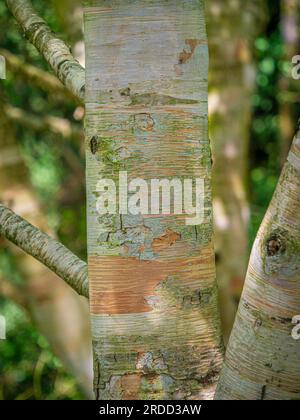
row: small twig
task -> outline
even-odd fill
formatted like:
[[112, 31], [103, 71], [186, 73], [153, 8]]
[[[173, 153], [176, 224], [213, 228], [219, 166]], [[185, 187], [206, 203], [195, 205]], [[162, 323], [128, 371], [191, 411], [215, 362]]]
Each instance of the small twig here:
[[68, 46], [54, 34], [45, 21], [41, 17], [37, 15], [29, 0], [6, 0], [8, 7], [22, 28], [26, 37], [37, 49], [44, 57], [62, 83], [77, 97], [82, 101], [84, 97], [85, 83], [85, 70], [72, 55]]
[[63, 245], [38, 229], [6, 207], [0, 204], [0, 234], [12, 242], [28, 254], [35, 258], [64, 280], [80, 295], [88, 297], [88, 283], [87, 264], [81, 260]]

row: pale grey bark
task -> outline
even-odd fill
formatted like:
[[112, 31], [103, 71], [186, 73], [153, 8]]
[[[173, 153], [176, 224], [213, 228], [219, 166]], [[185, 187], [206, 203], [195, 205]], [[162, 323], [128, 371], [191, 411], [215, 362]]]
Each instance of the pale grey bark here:
[[37, 15], [29, 0], [7, 0], [8, 7], [24, 31], [25, 35], [44, 57], [62, 83], [77, 97], [82, 101], [84, 97], [85, 70], [72, 55], [68, 46], [54, 34], [45, 21], [41, 17]]
[[290, 154], [284, 168], [272, 201], [258, 234], [253, 248], [244, 289], [234, 327], [228, 346], [224, 365], [216, 394], [216, 399], [227, 400], [300, 400], [300, 341], [295, 340], [292, 335], [293, 324], [291, 320], [300, 313], [300, 245], [300, 132], [295, 137]]
[[[207, 93], [208, 53], [203, 0], [152, 0], [114, 1], [88, 0], [84, 10], [87, 72], [86, 97], [86, 131], [88, 244], [89, 258], [90, 302], [95, 361], [95, 393], [97, 399], [212, 399], [222, 363], [223, 354], [214, 261], [211, 189], [211, 156], [208, 136]], [[205, 179], [205, 212], [203, 224], [189, 227], [180, 215], [98, 215], [97, 210], [97, 183], [102, 177], [118, 181], [119, 170], [128, 172], [128, 181], [139, 177], [149, 182], [154, 178]]]
[[80, 295], [88, 297], [88, 286], [87, 265], [77, 257], [63, 245], [38, 229], [22, 218], [18, 216], [8, 208], [0, 204], [0, 234], [12, 242], [28, 254], [32, 256], [42, 263], [64, 280]]

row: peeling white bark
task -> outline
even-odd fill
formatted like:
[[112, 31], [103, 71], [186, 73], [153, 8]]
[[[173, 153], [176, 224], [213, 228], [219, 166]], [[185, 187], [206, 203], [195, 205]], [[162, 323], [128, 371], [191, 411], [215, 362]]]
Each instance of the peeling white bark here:
[[237, 316], [226, 354], [225, 362], [216, 394], [216, 399], [230, 400], [287, 400], [300, 400], [300, 341], [292, 338], [293, 318], [300, 314], [300, 163], [300, 133], [295, 138], [288, 160], [283, 170], [278, 186], [257, 237], [253, 249], [243, 293]]

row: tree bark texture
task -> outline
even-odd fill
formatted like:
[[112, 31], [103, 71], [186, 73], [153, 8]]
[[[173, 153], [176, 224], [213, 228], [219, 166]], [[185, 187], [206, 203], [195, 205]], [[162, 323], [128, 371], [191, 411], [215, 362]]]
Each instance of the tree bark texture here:
[[78, 98], [82, 100], [84, 96], [85, 72], [81, 65], [73, 57], [69, 48], [61, 39], [57, 38], [47, 24], [41, 17], [37, 15], [29, 0], [6, 0], [8, 7], [20, 25], [25, 35], [28, 39], [44, 57], [62, 83]]
[[75, 291], [81, 296], [88, 297], [88, 283], [87, 266], [85, 262], [81, 260], [62, 244], [41, 231], [0, 203], [0, 234], [13, 243], [29, 255], [33, 257], [60, 277]]
[[[221, 365], [223, 351], [220, 327], [212, 236], [211, 159], [207, 122], [207, 89], [208, 53], [203, 0], [164, 1], [90, 0], [85, 2], [84, 12], [86, 52], [86, 142], [87, 176], [88, 240], [91, 318], [94, 347], [95, 391], [96, 399], [212, 399]], [[96, 210], [97, 182], [102, 178], [109, 178], [118, 183], [119, 171], [127, 171], [128, 179], [141, 178], [149, 182], [153, 179], [198, 178], [205, 179], [205, 221], [199, 226], [186, 226], [184, 216], [166, 215], [99, 215]]]
[[253, 249], [245, 285], [233, 331], [227, 348], [225, 364], [221, 376], [216, 395], [216, 399], [251, 400], [300, 400], [300, 341], [292, 337], [293, 325], [292, 321], [294, 317], [300, 314], [300, 204], [300, 136], [299, 131], [294, 140], [292, 148], [282, 174], [276, 191], [259, 232]]

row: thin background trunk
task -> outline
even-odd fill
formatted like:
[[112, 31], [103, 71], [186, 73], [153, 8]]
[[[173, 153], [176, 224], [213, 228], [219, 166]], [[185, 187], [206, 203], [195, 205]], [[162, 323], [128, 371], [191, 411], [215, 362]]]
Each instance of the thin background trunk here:
[[265, 21], [266, 1], [254, 2], [250, 0], [239, 0], [235, 2], [228, 0], [212, 0], [206, 2], [208, 25], [208, 36], [210, 52], [210, 68], [209, 79], [211, 88], [209, 94], [210, 133], [213, 153], [213, 188], [217, 259], [217, 278], [220, 291], [222, 320], [224, 337], [227, 342], [232, 328], [247, 268], [248, 253], [249, 208], [247, 188], [248, 158], [251, 116], [251, 98], [255, 85], [256, 70], [252, 55], [253, 43]]
[[[281, 146], [280, 161], [281, 165], [283, 167], [291, 145], [291, 141], [294, 132], [295, 120], [294, 110], [296, 100], [298, 103], [298, 81], [294, 82], [289, 73], [289, 76], [283, 74], [279, 82], [279, 117], [281, 133]], [[299, 0], [281, 0], [281, 29], [283, 41], [283, 59], [291, 64], [293, 56], [300, 54], [299, 53], [300, 42], [299, 27]]]

